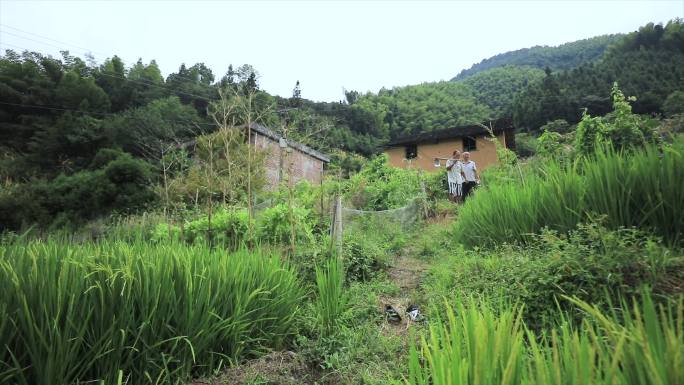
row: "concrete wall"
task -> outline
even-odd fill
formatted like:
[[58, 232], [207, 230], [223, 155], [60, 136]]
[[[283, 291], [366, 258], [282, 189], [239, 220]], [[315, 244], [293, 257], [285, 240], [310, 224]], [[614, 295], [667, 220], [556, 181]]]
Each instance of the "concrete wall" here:
[[[463, 142], [461, 138], [439, 140], [437, 143], [417, 143], [417, 157], [410, 160], [405, 160], [406, 152], [406, 146], [402, 145], [385, 149], [385, 153], [389, 156], [389, 164], [395, 167], [404, 168], [420, 169], [431, 172], [444, 171], [445, 161], [441, 161], [441, 168], [434, 167], [434, 158], [450, 158], [454, 150], [463, 151]], [[479, 170], [483, 170], [490, 166], [498, 163], [495, 144], [486, 136], [478, 136], [476, 139], [476, 150], [470, 151], [471, 159], [476, 162]], [[502, 145], [506, 145], [503, 132], [496, 137]]]
[[277, 189], [280, 182], [286, 178], [290, 184], [294, 185], [299, 181], [304, 179], [315, 185], [321, 184], [322, 180], [323, 168], [324, 162], [303, 152], [291, 147], [281, 148], [278, 142], [266, 136], [253, 132], [252, 142], [256, 148], [265, 152], [265, 158], [266, 188], [272, 190]]

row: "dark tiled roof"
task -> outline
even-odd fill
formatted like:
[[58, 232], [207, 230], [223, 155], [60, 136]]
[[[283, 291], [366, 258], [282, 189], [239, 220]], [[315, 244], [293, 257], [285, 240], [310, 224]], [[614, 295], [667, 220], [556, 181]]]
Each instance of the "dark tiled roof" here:
[[389, 147], [401, 145], [429, 142], [437, 142], [443, 139], [451, 139], [461, 137], [473, 137], [488, 134], [488, 130], [484, 127], [492, 127], [495, 135], [505, 130], [513, 129], [512, 121], [507, 118], [492, 121], [483, 122], [480, 126], [477, 124], [450, 128], [428, 132], [423, 132], [418, 134], [396, 138], [388, 143], [385, 147]]
[[[297, 150], [320, 160], [326, 163], [330, 163], [330, 158], [326, 155], [307, 146], [297, 142], [287, 139], [285, 139], [289, 147], [293, 148]], [[283, 137], [275, 132], [260, 124], [252, 123], [250, 127], [252, 131], [254, 131], [275, 141], [279, 142]], [[177, 148], [188, 149], [192, 149], [197, 145], [197, 140], [193, 138], [193, 140], [182, 143], [176, 146]]]
[[[328, 163], [330, 162], [330, 158], [326, 155], [307, 146], [297, 142], [288, 139], [284, 139], [287, 141], [288, 146], [322, 161]], [[256, 123], [252, 123], [250, 127], [252, 131], [255, 131], [277, 142], [284, 138], [277, 133], [273, 131], [262, 125]]]

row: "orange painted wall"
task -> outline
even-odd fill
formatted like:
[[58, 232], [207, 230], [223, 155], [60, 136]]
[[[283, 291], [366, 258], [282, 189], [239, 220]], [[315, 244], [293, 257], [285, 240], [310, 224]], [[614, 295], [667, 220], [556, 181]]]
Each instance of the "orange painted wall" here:
[[[458, 150], [463, 151], [463, 142], [461, 138], [450, 139], [442, 140], [437, 143], [418, 143], [417, 147], [418, 157], [409, 161], [405, 160], [405, 146], [403, 145], [385, 149], [385, 153], [388, 155], [390, 165], [400, 168], [405, 168], [420, 169], [431, 172], [439, 171], [443, 171], [445, 166], [445, 161], [441, 161], [441, 168], [434, 167], [434, 158], [449, 158], [454, 150]], [[476, 162], [479, 170], [483, 170], [490, 166], [498, 163], [496, 152], [496, 148], [493, 142], [483, 135], [476, 138], [476, 150], [470, 151], [472, 160]], [[496, 136], [500, 143], [505, 145], [505, 141], [503, 133]]]

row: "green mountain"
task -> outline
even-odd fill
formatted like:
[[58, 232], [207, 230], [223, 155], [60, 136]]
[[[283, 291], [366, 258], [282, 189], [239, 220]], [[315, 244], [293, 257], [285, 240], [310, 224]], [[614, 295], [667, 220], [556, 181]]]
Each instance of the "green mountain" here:
[[544, 78], [528, 87], [525, 91], [515, 98], [513, 113], [516, 126], [534, 130], [549, 121], [563, 119], [571, 123], [579, 121], [582, 111], [586, 108], [591, 115], [602, 115], [611, 110], [610, 93], [613, 82], [618, 82], [619, 87], [626, 95], [635, 96], [636, 100], [632, 103], [634, 112], [642, 114], [654, 114], [663, 112], [663, 105], [669, 96], [684, 89], [684, 21], [676, 19], [664, 25], [650, 23], [642, 27], [636, 32], [630, 33], [609, 47], [602, 59], [593, 63], [587, 63], [570, 70], [554, 72], [548, 71]]
[[625, 35], [619, 34], [604, 35], [563, 44], [556, 47], [544, 46], [538, 46], [511, 51], [493, 56], [462, 71], [451, 80], [460, 80], [489, 69], [506, 66], [527, 66], [542, 69], [549, 68], [555, 71], [574, 68], [582, 64], [594, 62], [601, 58], [608, 46], [620, 40]]

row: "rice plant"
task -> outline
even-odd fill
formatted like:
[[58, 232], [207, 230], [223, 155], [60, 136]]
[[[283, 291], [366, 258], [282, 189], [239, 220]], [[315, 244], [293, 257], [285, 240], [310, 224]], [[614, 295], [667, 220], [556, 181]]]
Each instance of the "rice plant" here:
[[591, 157], [579, 159], [571, 165], [561, 165], [550, 161], [539, 174], [526, 176], [524, 183], [507, 183], [488, 186], [480, 191], [461, 208], [455, 230], [457, 239], [467, 245], [490, 245], [505, 242], [526, 242], [530, 240], [529, 235], [537, 233], [544, 227], [563, 232], [575, 228], [578, 223], [590, 222], [597, 217], [602, 217], [609, 228], [634, 227], [652, 231], [671, 245], [680, 245], [684, 231], [684, 187], [684, 139], [661, 149], [651, 145], [638, 152], [618, 152], [607, 148]]
[[207, 374], [244, 357], [258, 354], [268, 348], [280, 348], [293, 333], [292, 327], [303, 293], [295, 274], [275, 256], [253, 254], [245, 250], [227, 254], [199, 245], [190, 247], [176, 243], [157, 245], [108, 241], [76, 245], [60, 241], [51, 240], [14, 243], [0, 248], [0, 383], [45, 385], [93, 382], [118, 383], [123, 379], [127, 384], [178, 383], [193, 375]]
[[320, 329], [321, 335], [326, 337], [330, 336], [337, 330], [340, 320], [340, 318], [346, 307], [348, 299], [346, 293], [343, 292], [343, 286], [345, 278], [345, 274], [341, 260], [337, 257], [331, 257], [325, 264], [323, 268], [316, 268], [316, 281], [318, 297], [314, 305], [316, 314], [317, 325]]
[[523, 331], [521, 327], [521, 315], [517, 309], [507, 308], [497, 315], [491, 308], [484, 306], [480, 307], [471, 300], [467, 307], [463, 302], [457, 303], [455, 311], [449, 304], [445, 304], [446, 314], [445, 323], [438, 319], [431, 322], [427, 338], [421, 337], [421, 347], [417, 348], [413, 337], [409, 353], [409, 376], [407, 383], [413, 385], [481, 384], [482, 385], [495, 384], [499, 385], [520, 384], [523, 372]]
[[663, 385], [684, 383], [684, 297], [679, 297], [663, 305], [657, 306], [645, 290], [640, 299], [630, 303], [623, 301], [616, 311], [608, 314], [589, 304], [575, 299], [567, 298], [587, 313], [582, 325], [575, 327], [566, 322], [544, 334], [538, 335], [527, 329], [520, 321], [520, 309], [505, 305], [496, 317], [487, 305], [478, 306], [471, 303], [466, 307], [460, 301], [455, 310], [446, 305], [447, 322], [430, 325], [427, 338], [423, 337], [419, 347], [414, 341], [410, 347], [409, 364], [409, 377], [404, 381], [410, 385], [475, 384], [483, 385], [522, 384], [572, 385], [577, 384], [606, 385]]

